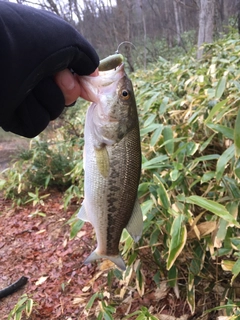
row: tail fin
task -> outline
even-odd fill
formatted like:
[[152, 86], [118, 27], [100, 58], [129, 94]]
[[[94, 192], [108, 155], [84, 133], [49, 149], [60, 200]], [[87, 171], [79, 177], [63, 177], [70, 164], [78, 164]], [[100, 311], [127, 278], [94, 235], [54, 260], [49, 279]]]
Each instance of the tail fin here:
[[88, 264], [94, 261], [102, 258], [103, 259], [107, 259], [113, 262], [117, 267], [123, 271], [127, 270], [126, 269], [125, 263], [120, 255], [116, 256], [112, 256], [100, 255], [94, 250], [84, 262], [84, 264]]

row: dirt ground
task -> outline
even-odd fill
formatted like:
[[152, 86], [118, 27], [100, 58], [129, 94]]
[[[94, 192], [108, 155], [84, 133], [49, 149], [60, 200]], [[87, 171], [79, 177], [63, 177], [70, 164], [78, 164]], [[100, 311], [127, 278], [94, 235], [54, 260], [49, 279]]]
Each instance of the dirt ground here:
[[0, 172], [9, 166], [10, 163], [14, 154], [16, 154], [22, 148], [27, 148], [30, 140], [24, 138], [18, 137], [12, 134], [6, 134], [2, 138], [0, 134]]
[[[69, 240], [70, 226], [66, 223], [79, 207], [79, 203], [72, 203], [66, 211], [63, 207], [63, 194], [53, 191], [45, 201], [44, 206], [39, 205], [34, 207], [30, 204], [20, 207], [12, 207], [12, 203], [0, 196], [0, 289], [4, 288], [24, 276], [28, 278], [28, 282], [22, 289], [7, 297], [0, 299], [0, 320], [6, 320], [9, 313], [17, 303], [22, 294], [27, 294], [34, 302], [33, 311], [29, 319], [23, 316], [22, 320], [51, 320], [55, 319], [62, 320], [92, 320], [97, 319], [98, 314], [101, 310], [101, 300], [98, 296], [90, 307], [89, 303], [93, 296], [101, 292], [104, 297], [103, 303], [117, 306], [113, 319], [122, 320], [124, 316], [146, 306], [160, 320], [189, 320], [189, 308], [183, 300], [174, 298], [174, 294], [164, 280], [161, 288], [157, 289], [154, 283], [152, 271], [146, 260], [146, 251], [142, 252], [141, 257], [143, 264], [145, 290], [140, 290], [138, 286], [134, 285], [136, 276], [134, 272], [123, 281], [118, 281], [114, 275], [111, 280], [108, 276], [108, 272], [113, 266], [106, 261], [100, 263], [94, 263], [86, 266], [82, 263], [95, 247], [96, 241], [93, 229], [89, 223], [85, 223], [83, 227], [73, 240]], [[37, 213], [46, 213], [44, 217]], [[129, 319], [136, 319], [136, 315]]]
[[[150, 251], [144, 248], [140, 253], [144, 278], [144, 291], [135, 283], [136, 275], [133, 270], [132, 276], [120, 281], [114, 276], [110, 280], [108, 272], [113, 266], [105, 261], [101, 264], [95, 263], [86, 266], [82, 263], [96, 246], [95, 234], [91, 225], [86, 223], [75, 238], [70, 241], [70, 227], [67, 222], [80, 206], [79, 199], [73, 200], [68, 208], [64, 210], [63, 201], [64, 194], [50, 189], [49, 195], [44, 201], [44, 205], [38, 205], [34, 206], [30, 203], [21, 207], [13, 206], [12, 200], [7, 200], [0, 194], [0, 290], [10, 285], [23, 276], [28, 277], [28, 282], [22, 289], [7, 297], [0, 299], [0, 320], [6, 320], [10, 312], [19, 300], [22, 294], [27, 294], [34, 302], [33, 310], [29, 318], [23, 315], [22, 320], [43, 320], [54, 319], [63, 320], [96, 319], [103, 305], [115, 305], [114, 319], [121, 320], [123, 316], [136, 311], [143, 307], [147, 307], [159, 319], [183, 320], [190, 319], [190, 312], [185, 300], [177, 299], [164, 280], [163, 287], [157, 289], [153, 277], [156, 270], [149, 268], [148, 258]], [[0, 139], [0, 173], [9, 165], [12, 156], [18, 151], [19, 147], [28, 147], [29, 140], [20, 138]], [[89, 305], [93, 296], [101, 292], [104, 297], [103, 303], [97, 298]], [[136, 315], [130, 318], [135, 319]]]

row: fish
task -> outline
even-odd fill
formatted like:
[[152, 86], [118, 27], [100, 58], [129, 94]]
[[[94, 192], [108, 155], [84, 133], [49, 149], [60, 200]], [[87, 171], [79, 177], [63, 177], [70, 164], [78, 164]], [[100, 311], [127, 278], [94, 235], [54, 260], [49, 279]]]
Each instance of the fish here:
[[98, 77], [82, 76], [80, 84], [88, 94], [89, 98], [92, 102], [87, 111], [84, 132], [84, 199], [77, 218], [91, 223], [96, 233], [97, 247], [83, 263], [88, 264], [99, 259], [107, 259], [111, 261], [121, 270], [126, 270], [126, 266], [119, 251], [119, 244], [122, 232], [125, 227], [136, 243], [141, 238], [143, 225], [143, 217], [137, 194], [141, 171], [141, 149], [139, 123], [136, 103], [132, 83], [124, 69], [124, 63], [122, 62], [118, 66], [110, 70], [100, 72]]

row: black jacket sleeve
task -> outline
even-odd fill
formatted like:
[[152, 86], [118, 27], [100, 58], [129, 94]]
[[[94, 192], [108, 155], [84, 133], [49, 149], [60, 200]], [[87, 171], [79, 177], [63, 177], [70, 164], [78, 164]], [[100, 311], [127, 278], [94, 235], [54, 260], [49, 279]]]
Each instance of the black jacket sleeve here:
[[46, 11], [35, 9], [27, 6], [4, 2], [0, 2], [0, 125], [4, 130], [13, 132], [23, 136], [30, 137], [36, 136], [48, 125], [49, 121], [54, 119], [60, 115], [64, 108], [64, 98], [62, 92], [53, 80], [53, 74], [66, 68], [72, 69], [76, 73], [80, 75], [87, 75], [91, 73], [98, 67], [99, 59], [94, 49], [73, 27], [62, 19], [55, 15]]

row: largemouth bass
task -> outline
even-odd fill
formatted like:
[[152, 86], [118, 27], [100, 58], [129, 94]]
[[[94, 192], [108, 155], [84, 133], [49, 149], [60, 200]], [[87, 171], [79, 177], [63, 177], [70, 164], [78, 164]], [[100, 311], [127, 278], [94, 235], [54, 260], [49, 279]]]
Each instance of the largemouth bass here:
[[137, 110], [132, 84], [124, 70], [124, 64], [122, 63], [113, 70], [101, 71], [97, 77], [81, 76], [81, 84], [93, 102], [87, 110], [84, 134], [85, 139], [84, 154], [84, 200], [78, 215], [79, 219], [90, 222], [95, 229], [97, 241], [97, 247], [83, 263], [87, 264], [101, 258], [109, 259], [121, 269], [126, 270], [125, 264], [119, 252], [119, 243], [123, 229], [125, 228], [136, 242], [141, 238], [143, 220], [140, 206], [137, 197], [137, 193], [141, 168], [141, 152], [139, 126]]

